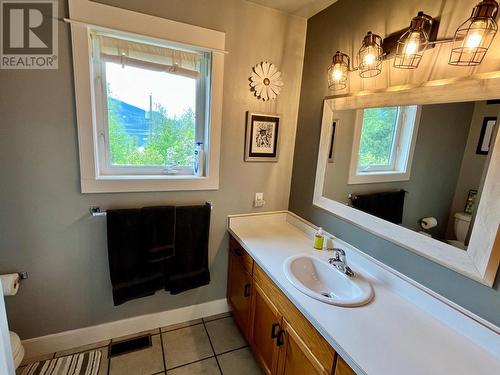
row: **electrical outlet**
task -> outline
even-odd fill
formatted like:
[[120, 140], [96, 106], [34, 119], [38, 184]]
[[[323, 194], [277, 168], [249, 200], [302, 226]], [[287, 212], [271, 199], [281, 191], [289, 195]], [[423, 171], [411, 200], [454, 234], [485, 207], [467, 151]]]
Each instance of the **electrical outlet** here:
[[255, 194], [254, 207], [261, 207], [265, 205], [264, 194], [265, 193], [260, 192]]

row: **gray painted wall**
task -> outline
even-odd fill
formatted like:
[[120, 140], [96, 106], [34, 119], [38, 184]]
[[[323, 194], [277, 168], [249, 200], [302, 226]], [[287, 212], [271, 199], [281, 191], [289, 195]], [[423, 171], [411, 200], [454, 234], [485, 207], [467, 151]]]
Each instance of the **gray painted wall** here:
[[[486, 104], [486, 100], [475, 104], [466, 146], [462, 162], [452, 205], [451, 216], [455, 212], [462, 212], [464, 209], [469, 190], [474, 189], [479, 191], [487, 159], [487, 155], [476, 154], [476, 151], [480, 136], [484, 117], [497, 117], [500, 110], [500, 104]], [[448, 226], [448, 234], [449, 238], [453, 238], [453, 222], [451, 219]], [[479, 195], [476, 201], [479, 202]]]
[[343, 110], [341, 111], [335, 111], [333, 116], [335, 120], [338, 120], [335, 130], [334, 140], [333, 161], [328, 163], [326, 167], [323, 191], [324, 196], [347, 204], [349, 200], [348, 196], [352, 191], [347, 183], [348, 180], [352, 148], [354, 141], [354, 132], [356, 117], [356, 110]]
[[[460, 24], [460, 19], [467, 19], [475, 1], [445, 2], [410, 0], [406, 1], [390, 0], [378, 1], [360, 0], [356, 1], [340, 0], [308, 21], [304, 65], [292, 181], [291, 197], [289, 206], [290, 210], [333, 233], [391, 267], [495, 324], [500, 326], [500, 287], [498, 279], [494, 288], [489, 288], [385, 240], [313, 206], [312, 202], [320, 132], [323, 98], [331, 94], [327, 89], [326, 70], [331, 61], [331, 57], [337, 49], [356, 50], [363, 35], [368, 30], [389, 33], [407, 26], [407, 20], [419, 10], [423, 10], [435, 16], [442, 15], [442, 31], [446, 32], [455, 28]], [[435, 69], [440, 63], [433, 60], [434, 52], [427, 54], [418, 70], [413, 72], [395, 72], [393, 68], [386, 76], [392, 76], [392, 81], [380, 77], [382, 87], [395, 83], [408, 82], [417, 82], [464, 73], [451, 68]], [[483, 69], [492, 69], [494, 58]], [[449, 20], [454, 21], [452, 25], [447, 24]], [[487, 54], [486, 60], [492, 56]], [[442, 58], [447, 58], [445, 53]]]
[[451, 103], [422, 106], [421, 114], [411, 171], [410, 180], [406, 181], [383, 183], [357, 184], [348, 184], [349, 167], [354, 130], [355, 111], [338, 111], [350, 113], [350, 116], [334, 114], [334, 118], [341, 117], [336, 133], [336, 143], [339, 147], [335, 149], [334, 163], [329, 163], [326, 169], [324, 195], [329, 198], [347, 203], [349, 193], [362, 194], [373, 192], [394, 191], [402, 189], [407, 190], [403, 214], [403, 226], [413, 230], [420, 231], [419, 219], [431, 216], [436, 217], [439, 225], [428, 232], [435, 238], [443, 239], [447, 227], [449, 216], [466, 144], [474, 106], [474, 102], [467, 103]]
[[[135, 10], [226, 32], [226, 47], [229, 52], [225, 60], [220, 189], [216, 191], [155, 193], [81, 194], [80, 189], [72, 65], [68, 24], [59, 22], [59, 69], [54, 71], [0, 71], [0, 198], [0, 272], [27, 271], [30, 276], [22, 285], [18, 295], [6, 299], [10, 327], [24, 339], [204, 302], [225, 297], [227, 265], [226, 216], [230, 214], [253, 211], [252, 202], [255, 192], [264, 192], [267, 204], [261, 210], [279, 210], [287, 208], [291, 174], [295, 129], [305, 37], [306, 20], [239, 0], [224, 0], [209, 2], [203, 0], [127, 1], [109, 0], [108, 2]], [[210, 244], [210, 267], [212, 280], [210, 285], [173, 296], [163, 292], [116, 307], [112, 303], [106, 244], [106, 224], [104, 219], [88, 217], [89, 205], [99, 205], [104, 208], [135, 207], [160, 204], [187, 204], [214, 200]], [[280, 156], [278, 163], [243, 163], [245, 114], [246, 110], [281, 113]], [[248, 79], [252, 66], [263, 60], [269, 60], [277, 64], [283, 72], [285, 86], [279, 98], [269, 103], [258, 101], [249, 90]], [[59, 17], [67, 16], [67, 3], [61, 0]]]

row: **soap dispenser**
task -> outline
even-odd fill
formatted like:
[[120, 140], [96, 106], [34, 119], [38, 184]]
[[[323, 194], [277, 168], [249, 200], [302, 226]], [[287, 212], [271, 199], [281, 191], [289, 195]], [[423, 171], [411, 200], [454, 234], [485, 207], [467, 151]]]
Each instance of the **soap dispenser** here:
[[318, 250], [323, 250], [324, 238], [323, 230], [320, 226], [315, 234], [314, 238], [313, 247]]
[[335, 247], [334, 244], [334, 238], [330, 236], [326, 237], [326, 246], [325, 246], [327, 251], [333, 251]]

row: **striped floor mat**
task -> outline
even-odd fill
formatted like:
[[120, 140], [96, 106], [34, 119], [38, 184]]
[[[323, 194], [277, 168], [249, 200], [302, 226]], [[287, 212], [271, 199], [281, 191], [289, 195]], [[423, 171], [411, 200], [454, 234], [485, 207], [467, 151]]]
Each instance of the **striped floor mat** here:
[[97, 350], [63, 357], [37, 362], [27, 365], [22, 371], [21, 375], [97, 375], [99, 370], [101, 355], [100, 351]]

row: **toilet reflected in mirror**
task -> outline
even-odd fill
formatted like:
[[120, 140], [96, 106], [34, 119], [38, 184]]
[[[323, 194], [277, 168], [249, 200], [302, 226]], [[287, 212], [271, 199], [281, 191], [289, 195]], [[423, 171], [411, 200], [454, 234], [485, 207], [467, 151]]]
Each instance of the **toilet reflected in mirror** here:
[[496, 117], [500, 110], [499, 101], [479, 101], [418, 105], [392, 106], [334, 111], [332, 124], [328, 137], [328, 159], [324, 177], [323, 196], [446, 243], [463, 250], [467, 248], [489, 161], [490, 150], [497, 133]]
[[454, 234], [456, 238], [455, 240], [447, 240], [448, 243], [458, 248], [465, 250], [467, 249], [465, 242], [467, 235], [469, 231], [471, 220], [471, 215], [464, 213], [458, 212], [454, 214]]

